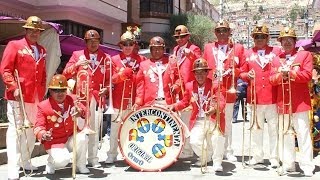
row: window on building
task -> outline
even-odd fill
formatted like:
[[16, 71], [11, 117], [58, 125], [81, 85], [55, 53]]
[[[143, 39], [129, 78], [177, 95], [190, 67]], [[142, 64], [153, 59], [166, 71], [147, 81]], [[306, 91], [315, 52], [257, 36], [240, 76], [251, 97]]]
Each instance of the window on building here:
[[141, 13], [152, 12], [162, 13], [171, 14], [173, 13], [173, 0], [140, 0], [140, 11]]
[[93, 29], [97, 31], [100, 35], [101, 39], [100, 39], [102, 43], [103, 37], [103, 30], [90, 26], [79, 23], [73, 21], [67, 20], [58, 20], [56, 21], [49, 21], [52, 22], [57, 23], [62, 25], [63, 33], [61, 34], [67, 35], [71, 34], [81, 38], [84, 38], [84, 35], [87, 30]]

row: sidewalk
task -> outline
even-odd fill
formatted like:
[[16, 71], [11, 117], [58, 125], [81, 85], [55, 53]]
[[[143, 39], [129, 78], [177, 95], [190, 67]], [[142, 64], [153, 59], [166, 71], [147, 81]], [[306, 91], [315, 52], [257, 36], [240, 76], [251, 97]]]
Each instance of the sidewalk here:
[[[138, 172], [129, 166], [123, 161], [117, 161], [114, 165], [110, 166], [106, 165], [103, 161], [107, 158], [106, 154], [107, 150], [107, 144], [106, 140], [98, 154], [102, 167], [100, 168], [89, 168], [92, 173], [85, 175], [77, 174], [77, 179], [104, 179], [121, 180], [125, 179], [158, 180], [176, 180], [181, 179], [186, 180], [209, 179], [217, 178], [222, 179], [257, 179], [261, 180], [266, 179], [297, 179], [295, 178], [304, 179], [320, 179], [320, 156], [316, 157], [314, 160], [316, 167], [314, 176], [310, 178], [306, 178], [298, 172], [283, 176], [278, 176], [276, 170], [268, 166], [269, 164], [268, 160], [265, 160], [265, 164], [256, 166], [252, 168], [243, 168], [241, 163], [242, 143], [242, 122], [238, 123], [233, 123], [233, 127], [234, 131], [233, 136], [233, 146], [239, 162], [232, 163], [227, 161], [223, 162], [224, 171], [221, 173], [214, 173], [209, 165], [208, 168], [209, 172], [205, 174], [201, 174], [200, 168], [191, 166], [196, 160], [196, 157], [183, 160], [178, 160], [175, 164], [161, 172]], [[20, 174], [21, 179], [71, 179], [71, 165], [70, 163], [66, 169], [57, 170], [55, 175], [47, 175], [45, 172], [45, 166], [48, 155], [44, 155], [32, 159], [32, 163], [40, 169], [31, 178], [23, 177], [23, 173]], [[0, 180], [7, 180], [7, 165], [0, 165]], [[268, 139], [265, 135], [265, 150], [268, 146]], [[247, 130], [245, 132], [246, 137], [249, 137], [249, 131]], [[245, 146], [245, 154], [248, 154], [248, 148]], [[246, 130], [250, 124], [246, 122]], [[264, 158], [268, 158], [268, 154], [266, 154]], [[296, 171], [301, 171], [298, 167]]]

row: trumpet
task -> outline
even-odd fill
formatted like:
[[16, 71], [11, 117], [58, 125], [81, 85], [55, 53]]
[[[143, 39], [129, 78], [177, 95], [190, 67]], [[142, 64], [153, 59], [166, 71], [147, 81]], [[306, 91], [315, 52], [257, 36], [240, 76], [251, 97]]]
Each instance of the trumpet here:
[[[18, 145], [20, 153], [20, 162], [22, 166], [23, 172], [25, 176], [30, 177], [33, 172], [32, 167], [30, 173], [27, 173], [25, 167], [24, 162], [26, 161], [31, 165], [32, 165], [31, 158], [31, 154], [29, 148], [29, 144], [26, 130], [30, 128], [33, 128], [33, 124], [27, 119], [27, 115], [25, 110], [25, 106], [24, 99], [22, 94], [22, 90], [19, 78], [19, 74], [17, 69], [15, 69], [14, 74], [14, 75], [16, 79], [19, 91], [19, 104], [16, 108], [14, 115], [15, 115], [14, 122], [15, 127], [16, 129], [16, 133]], [[26, 139], [25, 144], [27, 151], [27, 160], [24, 160], [22, 153], [22, 146], [21, 138], [22, 132]]]
[[233, 51], [232, 54], [233, 54], [232, 59], [232, 80], [230, 89], [228, 89], [228, 91], [226, 92], [234, 94], [236, 93], [235, 82], [235, 61], [234, 63], [235, 59], [235, 53], [234, 40], [230, 39], [229, 45], [230, 44], [231, 44], [233, 48], [232, 51]]
[[87, 106], [86, 110], [86, 114], [85, 118], [86, 122], [85, 121], [85, 126], [83, 129], [84, 133], [87, 134], [92, 134], [97, 133], [91, 129], [90, 126], [90, 104], [90, 98], [89, 87], [90, 77], [87, 71], [85, 70], [80, 70], [77, 74], [77, 79], [78, 85], [76, 93], [77, 100], [81, 102], [81, 101], [85, 102], [86, 106]]
[[[290, 67], [295, 66], [293, 65], [290, 66], [282, 65], [282, 71], [283, 75], [287, 78], [287, 82], [284, 78], [282, 78], [281, 83], [282, 93], [283, 101], [282, 108], [283, 112], [282, 119], [282, 130], [279, 129], [279, 131], [282, 134], [278, 135], [282, 137], [281, 146], [282, 153], [281, 156], [281, 160], [285, 159], [284, 158], [284, 136], [286, 135], [295, 136], [296, 134], [296, 132], [293, 126], [293, 122], [292, 103], [291, 84], [290, 79], [291, 81], [290, 71]], [[284, 116], [286, 108], [287, 106], [288, 108], [288, 124], [286, 128], [284, 126], [285, 116]], [[286, 84], [288, 87], [289, 96], [287, 104], [285, 101], [285, 88]], [[283, 167], [283, 165], [278, 167], [278, 171], [277, 171], [279, 176], [282, 176], [284, 172]], [[280, 141], [278, 141], [278, 150]], [[279, 158], [280, 158], [279, 154], [278, 157]]]

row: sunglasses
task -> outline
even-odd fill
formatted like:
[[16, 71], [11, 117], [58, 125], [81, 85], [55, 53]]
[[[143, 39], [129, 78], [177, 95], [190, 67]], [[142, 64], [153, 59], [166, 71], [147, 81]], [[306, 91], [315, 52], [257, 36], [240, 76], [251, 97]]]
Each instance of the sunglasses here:
[[86, 43], [95, 44], [99, 44], [101, 42], [98, 40], [91, 39], [86, 41], [88, 42]]
[[67, 89], [51, 89], [52, 92], [57, 93], [63, 93], [67, 91]]
[[174, 36], [175, 39], [182, 39], [188, 36], [189, 35], [182, 35], [178, 36]]
[[135, 43], [132, 41], [124, 41], [126, 42], [122, 42], [121, 44], [126, 47], [134, 46]]
[[225, 28], [219, 28], [215, 30], [215, 32], [220, 33], [225, 33], [229, 32], [229, 29]]
[[31, 33], [41, 33], [41, 30], [37, 29], [29, 29], [27, 30]]
[[262, 34], [258, 34], [254, 36], [254, 39], [266, 39], [267, 37], [267, 35]]

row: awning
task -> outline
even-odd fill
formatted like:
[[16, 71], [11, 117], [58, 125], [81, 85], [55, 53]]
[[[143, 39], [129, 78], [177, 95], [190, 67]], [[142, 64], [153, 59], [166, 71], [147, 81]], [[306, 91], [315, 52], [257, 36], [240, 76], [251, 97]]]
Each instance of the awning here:
[[[81, 50], [85, 48], [86, 46], [86, 45], [83, 39], [78, 37], [71, 34], [72, 35], [60, 35], [60, 44], [62, 53], [67, 55], [71, 55], [73, 51]], [[119, 54], [121, 51], [118, 49], [112, 48], [105, 45], [100, 45], [100, 49], [101, 49], [106, 53], [112, 56]]]

